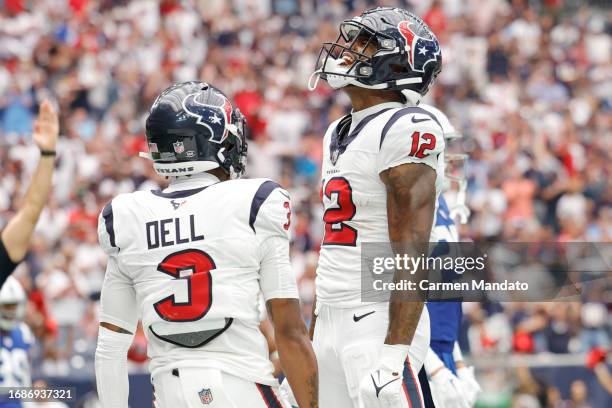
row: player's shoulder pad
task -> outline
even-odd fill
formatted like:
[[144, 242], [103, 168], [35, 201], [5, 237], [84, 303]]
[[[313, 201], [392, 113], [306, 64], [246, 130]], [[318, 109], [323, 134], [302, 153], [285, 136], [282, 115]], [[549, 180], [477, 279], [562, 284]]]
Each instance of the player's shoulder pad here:
[[399, 133], [404, 134], [411, 131], [413, 132], [418, 130], [427, 131], [434, 134], [436, 136], [440, 136], [443, 140], [443, 128], [442, 124], [436, 115], [430, 111], [417, 106], [412, 107], [396, 108], [383, 127], [381, 133], [379, 147], [382, 148], [383, 143], [390, 133]]
[[418, 107], [423, 109], [433, 114], [438, 120], [442, 128], [444, 135], [445, 139], [461, 137], [461, 135], [452, 124], [446, 114], [434, 106], [420, 103]]
[[260, 184], [254, 194], [251, 201], [249, 218], [249, 225], [254, 232], [259, 233], [258, 228], [270, 232], [281, 233], [286, 236], [288, 228], [288, 214], [290, 210], [290, 195], [282, 186], [273, 180], [265, 179], [257, 179]]
[[109, 255], [118, 253], [120, 248], [117, 242], [116, 225], [118, 225], [117, 219], [123, 219], [120, 214], [124, 214], [129, 206], [137, 203], [138, 198], [146, 192], [134, 192], [132, 193], [126, 193], [118, 195], [106, 204], [101, 211], [98, 220], [98, 233], [99, 243], [103, 250]]

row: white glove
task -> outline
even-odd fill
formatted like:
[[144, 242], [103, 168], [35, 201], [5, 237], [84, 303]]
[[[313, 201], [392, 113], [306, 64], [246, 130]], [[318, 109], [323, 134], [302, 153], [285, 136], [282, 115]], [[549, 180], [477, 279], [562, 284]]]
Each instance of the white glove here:
[[292, 408], [299, 408], [298, 404], [296, 400], [287, 378], [284, 378], [279, 388], [281, 398], [290, 404]]
[[469, 408], [472, 406], [469, 402], [467, 397], [462, 390], [463, 383], [448, 369], [445, 367], [438, 370], [430, 379], [430, 387], [433, 401], [436, 408]]
[[474, 373], [474, 366], [467, 366], [457, 369], [457, 376], [461, 381], [463, 392], [466, 397], [470, 407], [474, 406], [477, 400], [478, 395], [482, 389], [476, 380]]
[[451, 208], [449, 212], [450, 218], [454, 220], [454, 219], [458, 218], [460, 223], [462, 224], [466, 224], [471, 213], [471, 210], [465, 205], [456, 205]]
[[457, 194], [456, 202], [454, 206], [450, 210], [449, 214], [451, 219], [459, 218], [460, 224], [466, 224], [471, 213], [470, 209], [466, 206], [467, 182], [465, 179], [460, 182], [459, 190]]
[[378, 364], [360, 381], [359, 392], [360, 407], [367, 408], [395, 408], [402, 407], [402, 401], [406, 400], [403, 389], [403, 374], [404, 364], [408, 356], [408, 345], [389, 345], [385, 344], [382, 349]]

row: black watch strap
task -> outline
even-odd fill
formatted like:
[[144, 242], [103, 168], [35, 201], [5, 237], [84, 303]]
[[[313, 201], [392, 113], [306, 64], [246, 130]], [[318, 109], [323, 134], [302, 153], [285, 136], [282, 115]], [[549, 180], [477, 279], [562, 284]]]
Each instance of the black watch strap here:
[[40, 152], [41, 156], [54, 156], [56, 155], [56, 151], [54, 150], [41, 150]]

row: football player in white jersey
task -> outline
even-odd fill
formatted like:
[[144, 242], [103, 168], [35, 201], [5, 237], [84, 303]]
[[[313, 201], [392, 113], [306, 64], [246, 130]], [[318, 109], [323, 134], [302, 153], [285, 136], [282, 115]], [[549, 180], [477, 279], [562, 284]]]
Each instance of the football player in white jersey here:
[[[323, 140], [322, 186], [325, 230], [316, 277], [316, 305], [311, 327], [311, 334], [320, 369], [320, 406], [326, 408], [368, 407], [421, 407], [422, 401], [417, 375], [429, 346], [429, 321], [421, 293], [419, 298], [406, 298], [402, 292], [394, 291], [388, 302], [362, 303], [361, 253], [364, 242], [391, 243], [396, 253], [417, 256], [427, 253], [437, 197], [443, 184], [444, 142], [442, 129], [435, 115], [417, 106], [420, 99], [429, 89], [441, 68], [440, 45], [432, 32], [420, 18], [403, 9], [384, 7], [370, 10], [340, 24], [338, 40], [323, 45], [317, 67], [311, 79], [323, 78], [331, 87], [345, 91], [352, 103], [352, 112], [330, 125]], [[421, 280], [425, 271], [419, 270], [412, 276], [408, 270], [397, 269], [394, 280]]]
[[205, 83], [189, 82], [169, 87], [154, 102], [146, 123], [149, 156], [158, 174], [171, 177], [170, 187], [162, 191], [142, 191], [116, 196], [101, 212], [98, 229], [100, 243], [108, 255], [108, 264], [102, 292], [99, 335], [96, 353], [96, 373], [98, 393], [103, 407], [128, 407], [128, 379], [126, 355], [139, 317], [148, 340], [148, 353], [156, 407], [274, 407], [287, 407], [279, 396], [266, 341], [259, 329], [258, 296], [262, 294], [267, 303], [282, 366], [301, 407], [317, 407], [318, 382], [316, 361], [299, 308], [298, 294], [289, 261], [290, 202], [288, 193], [273, 181], [264, 179], [238, 180], [244, 171], [246, 157], [245, 120], [221, 91]]

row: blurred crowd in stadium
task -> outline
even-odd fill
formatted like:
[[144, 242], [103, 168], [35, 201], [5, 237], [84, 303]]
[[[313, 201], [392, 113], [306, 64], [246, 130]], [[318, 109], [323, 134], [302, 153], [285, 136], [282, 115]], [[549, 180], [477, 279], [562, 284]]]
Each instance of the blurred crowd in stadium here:
[[[230, 95], [247, 118], [251, 129], [248, 176], [275, 178], [293, 194], [292, 257], [307, 320], [313, 295], [317, 251], [322, 232], [319, 180], [322, 135], [328, 123], [346, 112], [350, 101], [342, 94], [320, 85], [314, 93], [305, 88], [322, 42], [335, 39], [338, 22], [376, 3], [369, 1], [263, 1], [247, 0], [165, 1], [3, 0], [0, 15], [0, 228], [16, 209], [38, 154], [30, 139], [33, 119], [40, 99], [51, 94], [61, 109], [62, 137], [59, 142], [54, 194], [40, 220], [33, 248], [17, 275], [31, 293], [28, 319], [41, 342], [40, 360], [48, 373], [64, 373], [74, 361], [68, 359], [76, 351], [92, 350], [97, 331], [96, 304], [104, 274], [106, 258], [97, 244], [96, 227], [99, 210], [114, 195], [139, 189], [156, 189], [166, 184], [137, 153], [146, 150], [143, 128], [146, 112], [158, 92], [173, 82], [195, 79], [207, 80]], [[534, 240], [610, 242], [612, 238], [612, 136], [611, 12], [585, 7], [569, 9], [562, 1], [449, 0], [412, 2], [443, 44], [443, 71], [426, 100], [446, 112], [464, 136], [460, 148], [468, 154], [468, 203], [472, 213], [469, 223], [460, 227], [462, 238], [529, 242]], [[465, 345], [481, 354], [490, 352], [559, 353], [585, 351], [595, 345], [610, 347], [609, 299], [597, 290], [581, 303], [543, 304], [466, 305]], [[384, 1], [385, 5], [410, 6], [409, 2]]]

